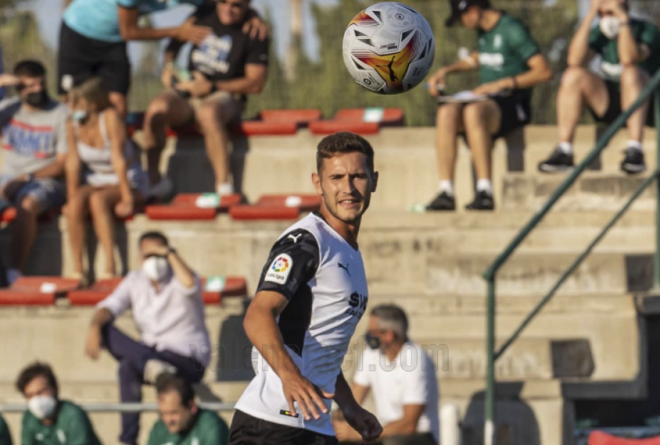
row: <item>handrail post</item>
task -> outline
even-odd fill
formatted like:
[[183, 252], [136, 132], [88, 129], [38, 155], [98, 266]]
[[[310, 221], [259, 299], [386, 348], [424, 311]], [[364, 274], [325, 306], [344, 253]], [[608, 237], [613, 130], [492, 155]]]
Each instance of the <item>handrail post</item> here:
[[656, 178], [656, 218], [655, 222], [656, 228], [656, 248], [654, 262], [654, 291], [660, 291], [660, 165], [657, 164], [660, 162], [660, 87], [657, 87], [654, 93], [654, 103], [656, 138], [656, 164], [654, 167], [654, 175]]
[[486, 373], [487, 381], [485, 407], [484, 445], [496, 445], [495, 432], [495, 277], [492, 275], [487, 278], [488, 287], [487, 304], [487, 339], [486, 343], [487, 365]]

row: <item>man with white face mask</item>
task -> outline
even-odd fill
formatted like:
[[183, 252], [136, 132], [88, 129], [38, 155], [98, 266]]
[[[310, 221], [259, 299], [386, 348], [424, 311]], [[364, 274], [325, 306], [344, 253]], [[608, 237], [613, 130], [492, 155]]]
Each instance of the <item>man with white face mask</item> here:
[[101, 445], [99, 440], [87, 415], [80, 407], [71, 402], [58, 399], [58, 384], [53, 372], [49, 365], [37, 362], [27, 367], [20, 373], [16, 382], [16, 387], [25, 397], [28, 401], [28, 408], [23, 415], [21, 433], [21, 445], [48, 445], [52, 444], [67, 445]]
[[[649, 81], [650, 77], [660, 69], [660, 32], [654, 24], [630, 18], [628, 0], [592, 0], [590, 10], [572, 40], [568, 55], [568, 68], [563, 77], [557, 100], [559, 143], [549, 158], [539, 164], [539, 170], [545, 172], [565, 171], [574, 168], [573, 151], [573, 140], [584, 106], [588, 107], [596, 121], [610, 124], [633, 104]], [[647, 102], [630, 117], [627, 123], [629, 138], [625, 151], [625, 157], [621, 164], [621, 171], [630, 174], [642, 173], [646, 168], [642, 146], [644, 126], [654, 126], [654, 107]], [[606, 77], [602, 78], [586, 69], [587, 64], [596, 55], [601, 55], [601, 70]], [[599, 17], [598, 25], [591, 30], [591, 24]]]
[[[209, 336], [204, 321], [204, 310], [200, 280], [168, 243], [167, 238], [160, 232], [148, 232], [141, 236], [139, 243], [142, 260], [141, 270], [129, 273], [112, 294], [98, 305], [87, 337], [86, 354], [95, 361], [98, 357], [103, 346], [119, 363], [120, 396], [122, 402], [142, 402], [141, 384], [153, 384], [162, 373], [174, 373], [194, 384], [201, 381], [211, 356]], [[122, 431], [119, 439], [122, 444], [136, 445], [139, 432], [139, 413], [122, 414]], [[141, 337], [139, 342], [122, 333], [113, 324], [113, 320], [128, 309], [132, 309], [133, 317]]]

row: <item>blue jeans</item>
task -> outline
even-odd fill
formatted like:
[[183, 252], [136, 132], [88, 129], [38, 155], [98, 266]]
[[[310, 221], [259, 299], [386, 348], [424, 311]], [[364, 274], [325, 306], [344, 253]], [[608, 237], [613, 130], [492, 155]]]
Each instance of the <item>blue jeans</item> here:
[[[165, 350], [160, 351], [136, 341], [126, 335], [111, 324], [107, 324], [102, 330], [103, 344], [108, 351], [119, 363], [120, 402], [137, 403], [142, 402], [142, 386], [145, 366], [148, 360], [156, 359], [169, 363], [177, 369], [177, 374], [192, 383], [197, 383], [202, 380], [205, 369], [197, 360]], [[122, 413], [120, 442], [125, 444], [136, 445], [140, 426], [140, 413]]]

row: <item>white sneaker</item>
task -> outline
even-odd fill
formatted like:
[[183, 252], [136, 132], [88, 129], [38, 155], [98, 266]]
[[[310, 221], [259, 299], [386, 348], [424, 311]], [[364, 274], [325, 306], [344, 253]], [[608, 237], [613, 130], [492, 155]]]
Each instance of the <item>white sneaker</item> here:
[[166, 362], [156, 359], [148, 360], [145, 366], [143, 378], [144, 382], [152, 384], [155, 384], [159, 376], [165, 373], [176, 374], [177, 370], [174, 366]]
[[19, 270], [11, 268], [6, 271], [6, 279], [9, 286], [11, 286], [16, 280], [22, 276], [22, 274]]
[[216, 191], [219, 197], [235, 194], [234, 193], [233, 183], [223, 183], [219, 185], [218, 184]]
[[174, 185], [170, 178], [166, 176], [163, 176], [158, 183], [152, 186], [149, 192], [149, 196], [154, 198], [163, 199], [167, 198], [173, 193], [174, 189]]

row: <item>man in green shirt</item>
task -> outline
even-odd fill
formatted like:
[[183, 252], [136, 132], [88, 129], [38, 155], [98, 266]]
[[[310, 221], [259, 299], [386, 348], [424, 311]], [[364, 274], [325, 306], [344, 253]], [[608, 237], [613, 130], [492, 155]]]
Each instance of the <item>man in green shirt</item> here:
[[5, 421], [3, 417], [0, 414], [0, 445], [12, 445], [12, 440], [8, 426]]
[[199, 408], [194, 399], [195, 394], [192, 386], [188, 381], [167, 373], [160, 376], [156, 383], [160, 419], [156, 422], [149, 436], [148, 445], [226, 445], [228, 441], [228, 426], [216, 413]]
[[530, 103], [532, 87], [551, 80], [552, 72], [545, 57], [523, 23], [507, 14], [492, 8], [488, 0], [450, 0], [452, 14], [446, 23], [448, 27], [459, 21], [464, 27], [478, 31], [478, 49], [468, 57], [438, 71], [429, 80], [429, 88], [431, 96], [439, 96], [447, 75], [479, 69], [480, 85], [472, 92], [480, 97], [458, 103], [446, 103], [439, 108], [437, 116], [437, 144], [440, 179], [440, 193], [426, 208], [430, 211], [455, 211], [454, 180], [458, 134], [464, 134], [470, 147], [477, 176], [477, 194], [475, 200], [467, 206], [467, 210], [494, 210], [491, 176], [491, 149], [495, 140], [529, 123], [531, 115]]
[[21, 437], [21, 445], [101, 445], [99, 440], [87, 415], [81, 408], [71, 402], [60, 400], [58, 396], [58, 386], [56, 378], [50, 366], [37, 362], [22, 370], [15, 385], [28, 401], [28, 408], [23, 415]]
[[[655, 25], [631, 18], [628, 13], [629, 7], [627, 0], [592, 0], [590, 10], [580, 25], [569, 47], [568, 68], [563, 76], [557, 100], [559, 143], [549, 158], [539, 164], [539, 170], [545, 172], [565, 171], [574, 168], [573, 145], [575, 131], [585, 106], [589, 108], [597, 121], [610, 124], [634, 103], [652, 76], [660, 67], [660, 32]], [[630, 117], [627, 124], [629, 138], [620, 170], [630, 174], [641, 173], [646, 169], [642, 145], [645, 124], [653, 127], [654, 118], [653, 107], [647, 102]], [[585, 67], [596, 54], [602, 56], [601, 67], [604, 77], [592, 73]], [[597, 27], [590, 29], [596, 17], [600, 19]]]

